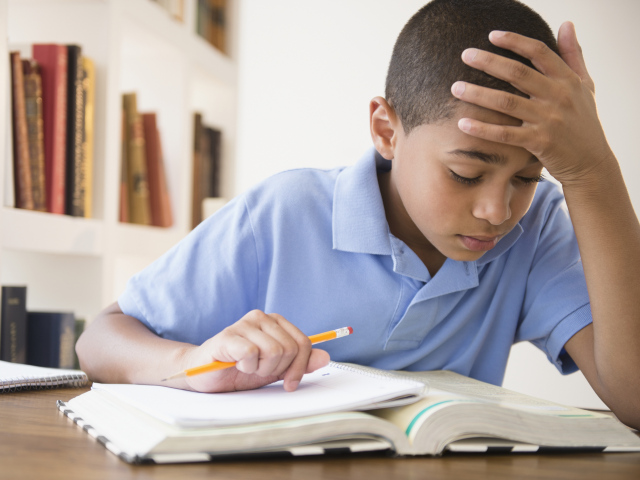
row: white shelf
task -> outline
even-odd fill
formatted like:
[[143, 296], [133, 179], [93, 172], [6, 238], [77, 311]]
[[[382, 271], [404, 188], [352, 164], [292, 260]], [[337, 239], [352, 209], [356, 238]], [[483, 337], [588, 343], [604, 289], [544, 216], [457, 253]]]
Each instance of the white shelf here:
[[104, 222], [98, 220], [51, 214], [4, 207], [2, 211], [2, 248], [19, 251], [84, 256], [100, 256], [104, 254], [105, 248]]
[[[33, 43], [79, 44], [96, 65], [96, 106], [94, 158], [93, 218], [89, 219], [0, 207], [0, 284], [19, 283], [28, 286], [28, 307], [74, 310], [90, 321], [102, 308], [115, 300], [128, 277], [173, 246], [189, 232], [191, 203], [193, 112], [200, 111], [207, 122], [223, 130], [222, 191], [227, 198], [233, 196], [238, 74], [234, 56], [237, 0], [229, 0], [230, 56], [224, 55], [194, 32], [197, 0], [185, 0], [185, 22], [177, 21], [151, 0], [0, 0], [0, 54], [8, 56], [9, 49], [17, 46], [24, 52]], [[121, 142], [121, 94], [133, 90], [138, 94], [140, 110], [157, 112], [175, 226], [168, 229], [127, 224], [118, 222]], [[4, 165], [0, 166], [0, 198], [4, 198], [5, 167], [11, 160], [8, 150], [8, 121], [4, 113], [0, 118], [0, 154]], [[8, 61], [0, 65], [0, 106], [5, 106], [10, 83]]]

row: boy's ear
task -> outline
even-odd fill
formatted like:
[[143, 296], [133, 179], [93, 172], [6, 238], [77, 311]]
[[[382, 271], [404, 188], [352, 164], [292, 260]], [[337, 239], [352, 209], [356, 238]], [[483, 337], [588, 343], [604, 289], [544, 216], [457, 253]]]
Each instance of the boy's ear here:
[[374, 97], [370, 103], [370, 129], [373, 142], [376, 149], [381, 156], [388, 160], [393, 160], [395, 147], [397, 140], [399, 131], [402, 127], [393, 107], [382, 97]]

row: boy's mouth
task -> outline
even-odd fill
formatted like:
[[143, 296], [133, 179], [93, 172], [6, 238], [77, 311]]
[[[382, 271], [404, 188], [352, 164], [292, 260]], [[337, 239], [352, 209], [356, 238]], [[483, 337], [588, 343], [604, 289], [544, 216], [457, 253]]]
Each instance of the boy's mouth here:
[[490, 250], [496, 246], [502, 235], [490, 237], [486, 236], [472, 236], [458, 235], [462, 243], [468, 250], [473, 251], [486, 251]]

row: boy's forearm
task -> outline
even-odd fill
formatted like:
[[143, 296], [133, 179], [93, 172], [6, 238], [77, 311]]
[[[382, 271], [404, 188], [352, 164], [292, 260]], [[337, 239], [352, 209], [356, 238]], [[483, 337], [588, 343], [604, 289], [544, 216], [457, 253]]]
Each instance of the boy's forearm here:
[[[96, 318], [82, 335], [76, 346], [81, 368], [87, 373], [92, 380], [105, 383], [124, 383], [157, 384], [164, 378], [182, 369], [182, 359], [187, 350], [194, 347], [188, 344], [162, 339], [150, 331], [138, 320], [122, 313], [115, 303], [106, 309]], [[183, 379], [166, 382], [166, 385], [181, 388], [187, 388]]]
[[[640, 268], [640, 227], [616, 159], [612, 156], [599, 164], [599, 168], [581, 181], [564, 187], [565, 196], [578, 241], [585, 273], [593, 318], [593, 356], [599, 384], [603, 389], [601, 393], [611, 406], [618, 404], [621, 408], [636, 411], [634, 415], [640, 417], [640, 406], [636, 400], [640, 398], [640, 284], [637, 280], [637, 273]], [[638, 417], [634, 422], [640, 422]]]

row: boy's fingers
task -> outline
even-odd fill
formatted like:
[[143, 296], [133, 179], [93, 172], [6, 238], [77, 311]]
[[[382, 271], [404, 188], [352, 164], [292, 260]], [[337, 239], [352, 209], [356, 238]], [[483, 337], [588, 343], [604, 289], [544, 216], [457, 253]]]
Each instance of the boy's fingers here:
[[462, 52], [462, 60], [468, 65], [484, 72], [496, 78], [506, 81], [524, 93], [536, 97], [542, 96], [549, 88], [549, 84], [550, 80], [537, 71], [516, 60], [511, 59], [486, 51], [470, 48]]
[[330, 356], [328, 352], [320, 349], [312, 349], [307, 366], [305, 373], [311, 373], [329, 364], [330, 360]]
[[260, 351], [257, 370], [254, 372], [261, 376], [279, 375], [284, 372], [293, 358], [296, 354], [298, 349], [296, 342], [275, 321], [267, 321], [261, 323], [260, 328], [248, 329], [242, 334], [245, 338], [257, 346]]
[[281, 316], [276, 314], [271, 314], [278, 320], [280, 325], [291, 337], [296, 342], [297, 348], [296, 355], [292, 358], [287, 360], [290, 362], [286, 365], [286, 372], [284, 376], [284, 388], [288, 391], [292, 391], [296, 389], [303, 375], [307, 372], [312, 351], [310, 339], [305, 335], [296, 327]]
[[458, 127], [464, 132], [470, 135], [487, 140], [492, 142], [501, 143], [527, 148], [527, 135], [526, 130], [518, 126], [509, 126], [489, 124], [481, 121], [469, 118], [463, 118], [458, 121]]
[[559, 29], [558, 38], [558, 45], [561, 57], [564, 61], [589, 87], [591, 91], [594, 91], [594, 84], [588, 72], [581, 47], [578, 42], [575, 27], [572, 22], [564, 22]]
[[237, 361], [236, 368], [241, 372], [249, 374], [255, 373], [258, 369], [259, 365], [260, 349], [255, 343], [246, 338], [240, 336], [236, 336], [225, 343], [224, 347], [226, 355], [222, 356], [223, 361]]
[[304, 362], [300, 361], [300, 365], [304, 364], [305, 369], [301, 372], [294, 363], [298, 362], [298, 358], [291, 364], [291, 368], [287, 371], [283, 377], [285, 390], [290, 391], [294, 391], [298, 386], [304, 374], [313, 372], [327, 365], [330, 360], [330, 356], [326, 351], [318, 349], [311, 349], [309, 357]]
[[506, 92], [480, 86], [464, 82], [458, 81], [452, 85], [451, 91], [455, 97], [465, 102], [503, 113], [523, 121], [530, 122], [538, 119], [539, 115], [535, 111], [536, 105], [526, 98]]
[[497, 46], [511, 51], [521, 56], [530, 60], [534, 66], [541, 74], [551, 77], [565, 77], [569, 72], [565, 63], [561, 58], [542, 41], [511, 32], [496, 31], [492, 31], [489, 36], [490, 41]]

